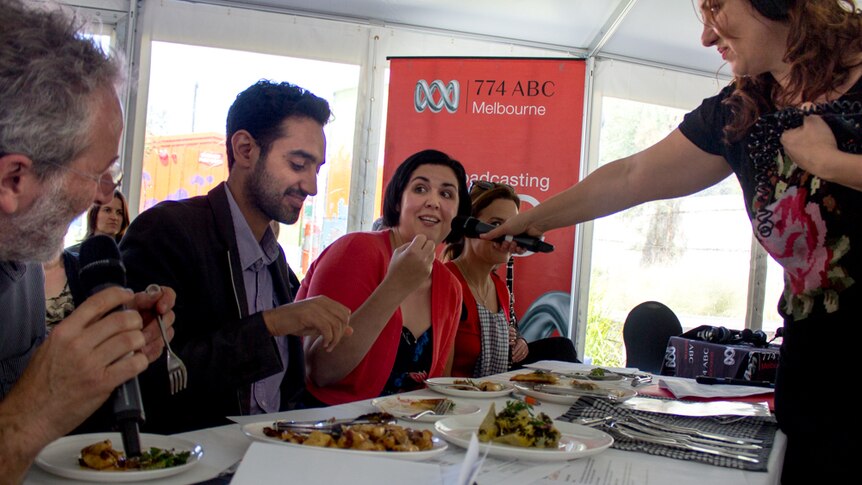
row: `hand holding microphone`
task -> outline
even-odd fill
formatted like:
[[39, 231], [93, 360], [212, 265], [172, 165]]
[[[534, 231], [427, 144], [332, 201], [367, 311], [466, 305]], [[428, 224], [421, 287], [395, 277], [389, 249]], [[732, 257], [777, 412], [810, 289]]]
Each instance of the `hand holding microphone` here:
[[[483, 222], [473, 217], [469, 217], [457, 216], [452, 221], [452, 230], [458, 234], [468, 238], [480, 238], [480, 235], [495, 231], [498, 227]], [[502, 243], [508, 240], [514, 241], [517, 245], [529, 251], [550, 253], [554, 250], [554, 246], [541, 240], [540, 238], [523, 233], [518, 235], [512, 236], [501, 235], [491, 240]]]
[[[86, 240], [81, 246], [80, 261], [80, 278], [83, 289], [91, 296], [113, 287], [126, 287], [125, 268], [121, 262], [119, 250], [113, 238], [106, 236], [95, 236]], [[118, 386], [112, 396], [113, 410], [116, 421], [121, 433], [125, 453], [128, 458], [141, 456], [139, 427], [145, 420], [145, 416], [137, 377], [135, 376]], [[109, 313], [126, 310], [124, 306], [118, 306], [109, 311]], [[117, 360], [121, 360], [126, 357], [122, 356]]]

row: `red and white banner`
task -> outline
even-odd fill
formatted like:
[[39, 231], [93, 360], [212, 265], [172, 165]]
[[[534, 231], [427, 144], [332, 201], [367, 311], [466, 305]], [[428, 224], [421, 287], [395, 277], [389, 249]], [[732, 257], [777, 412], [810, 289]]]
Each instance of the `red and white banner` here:
[[[521, 211], [527, 210], [577, 182], [580, 171], [581, 138], [584, 100], [585, 62], [580, 60], [504, 58], [392, 58], [390, 62], [391, 71], [383, 179], [384, 188], [399, 164], [411, 154], [426, 148], [440, 149], [463, 163], [470, 181], [478, 179], [506, 183], [514, 187], [522, 200]], [[567, 228], [550, 232], [545, 239], [555, 246], [555, 252], [516, 258], [514, 284], [517, 316], [523, 316], [529, 306], [541, 296], [551, 292], [570, 294], [573, 268], [574, 228]]]

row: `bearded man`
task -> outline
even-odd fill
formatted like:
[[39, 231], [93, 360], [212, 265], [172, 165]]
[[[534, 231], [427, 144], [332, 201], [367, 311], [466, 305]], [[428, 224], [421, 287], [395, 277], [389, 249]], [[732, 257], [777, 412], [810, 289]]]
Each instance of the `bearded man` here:
[[0, 483], [19, 483], [41, 448], [73, 430], [102, 405], [117, 386], [137, 375], [161, 354], [164, 346], [154, 319], [158, 313], [169, 326], [173, 321], [174, 291], [163, 287], [136, 294], [118, 287], [95, 293], [46, 335], [44, 277], [40, 264], [59, 252], [71, 221], [95, 203], [108, 204], [123, 175], [117, 152], [124, 123], [116, 89], [123, 81], [123, 64], [108, 56], [92, 41], [80, 35], [82, 23], [58, 10], [27, 7], [19, 0], [0, 0], [0, 122]]
[[292, 303], [299, 284], [273, 234], [269, 222], [296, 223], [305, 198], [317, 193], [317, 174], [324, 160], [325, 142], [323, 127], [331, 115], [328, 102], [295, 85], [260, 81], [239, 94], [228, 113], [226, 142], [229, 178], [204, 196], [161, 203], [141, 214], [130, 226], [120, 246], [132, 288], [155, 282], [177, 289], [175, 336], [173, 347], [188, 367], [188, 388], [172, 396], [160, 374], [164, 371], [155, 367], [143, 375], [141, 383], [147, 411], [147, 430], [169, 433], [227, 424], [226, 416], [277, 412], [293, 408], [299, 401], [305, 377], [301, 336], [323, 336], [330, 349], [349, 333], [347, 308], [325, 296]]

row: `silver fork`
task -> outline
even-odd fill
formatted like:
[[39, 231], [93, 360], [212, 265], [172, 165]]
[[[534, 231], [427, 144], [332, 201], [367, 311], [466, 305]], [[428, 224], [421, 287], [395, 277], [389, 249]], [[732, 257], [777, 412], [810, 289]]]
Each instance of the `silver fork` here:
[[169, 344], [164, 325], [163, 320], [161, 315], [157, 315], [157, 322], [165, 345], [167, 356], [167, 367], [171, 394], [175, 394], [186, 388], [187, 384], [187, 370], [185, 365], [182, 361], [172, 350]]
[[447, 414], [454, 404], [450, 399], [444, 399], [438, 403], [432, 411], [433, 414], [438, 415], [443, 415]]
[[408, 419], [415, 420], [423, 416], [431, 414], [441, 416], [446, 414], [450, 410], [454, 403], [448, 399], [443, 399], [435, 405], [433, 409], [423, 411], [407, 416]]

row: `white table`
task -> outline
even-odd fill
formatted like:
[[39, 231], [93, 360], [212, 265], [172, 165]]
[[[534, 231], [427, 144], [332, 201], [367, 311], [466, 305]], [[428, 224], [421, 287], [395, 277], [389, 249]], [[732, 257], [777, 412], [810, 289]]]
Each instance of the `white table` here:
[[[689, 484], [696, 480], [698, 485], [755, 484], [778, 484], [786, 437], [779, 431], [768, 463], [769, 473], [749, 472], [662, 457], [636, 452], [627, 452], [611, 449], [590, 458], [549, 465], [522, 462], [507, 463], [505, 473], [493, 473], [495, 466], [504, 464], [489, 457], [485, 467], [489, 472], [479, 478], [480, 485], [486, 483], [497, 485], [533, 483], [548, 484], [576, 483]], [[203, 444], [204, 451], [203, 461], [187, 473], [157, 481], [161, 485], [184, 485], [210, 479], [243, 457], [251, 442], [241, 431], [241, 424], [232, 424], [175, 435]], [[234, 418], [240, 423], [282, 419], [304, 420], [354, 417], [360, 414], [376, 411], [368, 400], [325, 408], [302, 410]], [[34, 466], [25, 479], [26, 484], [83, 483], [50, 475]], [[455, 463], [462, 459], [465, 451], [451, 444], [448, 451], [433, 460], [440, 463]], [[506, 398], [492, 399], [472, 399], [452, 398], [478, 405], [485, 412], [493, 401], [499, 411], [505, 405]], [[535, 409], [555, 418], [565, 413], [569, 406], [549, 403], [543, 403]], [[437, 393], [427, 390], [407, 393], [412, 396], [441, 397]], [[433, 429], [433, 424], [409, 423], [411, 427]], [[506, 381], [511, 373], [494, 376], [491, 380]], [[598, 481], [597, 477], [605, 476], [610, 473], [615, 480]], [[543, 479], [549, 473], [553, 474], [550, 479]], [[363, 483], [360, 476], [355, 483]]]

